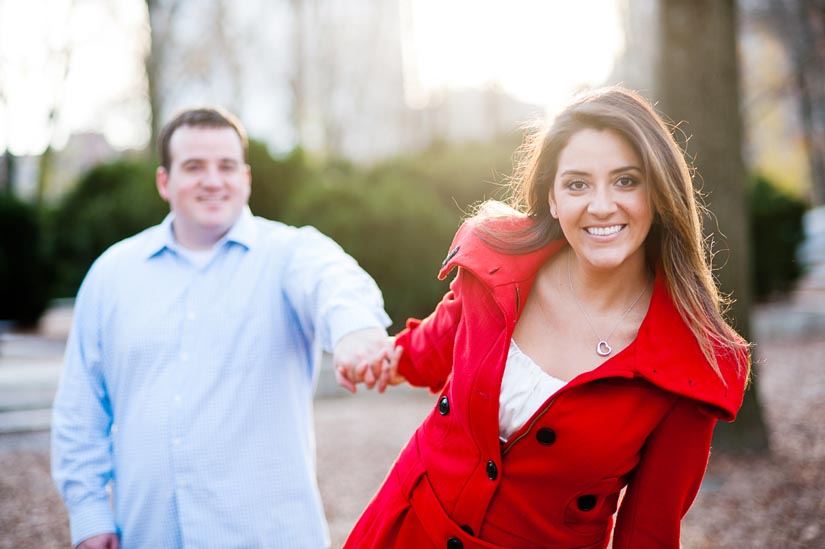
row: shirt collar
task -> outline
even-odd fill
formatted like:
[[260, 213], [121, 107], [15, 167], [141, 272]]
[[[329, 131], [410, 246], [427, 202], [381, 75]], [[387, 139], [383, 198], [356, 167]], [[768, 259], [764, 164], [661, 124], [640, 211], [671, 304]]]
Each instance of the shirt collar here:
[[[253, 248], [256, 238], [254, 218], [250, 209], [247, 205], [241, 212], [239, 217], [227, 233], [216, 244], [217, 248], [228, 242], [236, 243], [247, 249]], [[171, 211], [157, 227], [146, 244], [145, 255], [147, 259], [159, 254], [165, 250], [176, 251], [181, 247], [174, 237], [172, 225], [175, 215]]]

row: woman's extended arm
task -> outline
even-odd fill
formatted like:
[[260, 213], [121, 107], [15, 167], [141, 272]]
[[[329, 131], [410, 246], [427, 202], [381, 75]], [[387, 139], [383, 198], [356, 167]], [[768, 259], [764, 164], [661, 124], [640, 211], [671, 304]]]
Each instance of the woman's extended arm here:
[[461, 317], [462, 305], [458, 290], [462, 276], [461, 269], [450, 285], [450, 288], [432, 314], [423, 320], [413, 319], [408, 320], [406, 329], [396, 335], [396, 346], [403, 348], [403, 352], [398, 363], [397, 372], [413, 386], [428, 387], [436, 393], [444, 384], [452, 369], [453, 363], [453, 354], [456, 331]]

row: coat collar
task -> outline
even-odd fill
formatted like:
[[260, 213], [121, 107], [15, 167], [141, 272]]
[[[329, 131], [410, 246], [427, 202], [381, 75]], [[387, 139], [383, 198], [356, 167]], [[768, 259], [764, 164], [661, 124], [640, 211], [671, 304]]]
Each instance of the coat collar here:
[[[594, 370], [581, 375], [570, 383], [584, 383], [608, 377], [639, 377], [665, 390], [701, 402], [710, 414], [726, 421], [733, 421], [742, 403], [745, 384], [738, 365], [749, 360], [745, 351], [736, 357], [720, 350], [716, 357], [722, 378], [714, 371], [702, 352], [697, 340], [679, 313], [671, 298], [663, 272], [659, 269], [656, 274], [650, 306], [636, 338], [629, 346]], [[489, 289], [507, 319], [511, 333], [514, 328], [533, 283], [536, 274], [543, 263], [565, 245], [565, 241], [553, 241], [540, 250], [525, 254], [512, 254], [494, 249], [482, 240], [476, 232], [476, 224], [466, 223], [459, 229], [438, 276], [443, 280], [456, 266], [469, 271]], [[515, 223], [529, 222], [525, 218]]]

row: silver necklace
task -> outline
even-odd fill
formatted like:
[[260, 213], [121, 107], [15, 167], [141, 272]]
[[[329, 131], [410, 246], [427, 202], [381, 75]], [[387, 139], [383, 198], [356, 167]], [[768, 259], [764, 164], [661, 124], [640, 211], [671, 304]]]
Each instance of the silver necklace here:
[[597, 354], [603, 357], [609, 356], [613, 348], [609, 345], [608, 340], [629, 313], [635, 306], [641, 298], [646, 293], [649, 283], [649, 279], [645, 284], [641, 292], [621, 317], [610, 332], [605, 338], [600, 338], [595, 329], [589, 317], [579, 301], [577, 297], [573, 286], [570, 267], [570, 255], [573, 251], [569, 251], [567, 259], [567, 268], [568, 280], [572, 296], [577, 306], [582, 313], [598, 342], [596, 348]]

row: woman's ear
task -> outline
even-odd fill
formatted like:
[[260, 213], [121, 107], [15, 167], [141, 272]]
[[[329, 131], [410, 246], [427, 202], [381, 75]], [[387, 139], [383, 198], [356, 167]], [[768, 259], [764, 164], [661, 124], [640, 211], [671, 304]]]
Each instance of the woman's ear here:
[[550, 214], [554, 219], [558, 219], [558, 214], [555, 202], [552, 195], [552, 190], [549, 195], [548, 200], [550, 210]]

